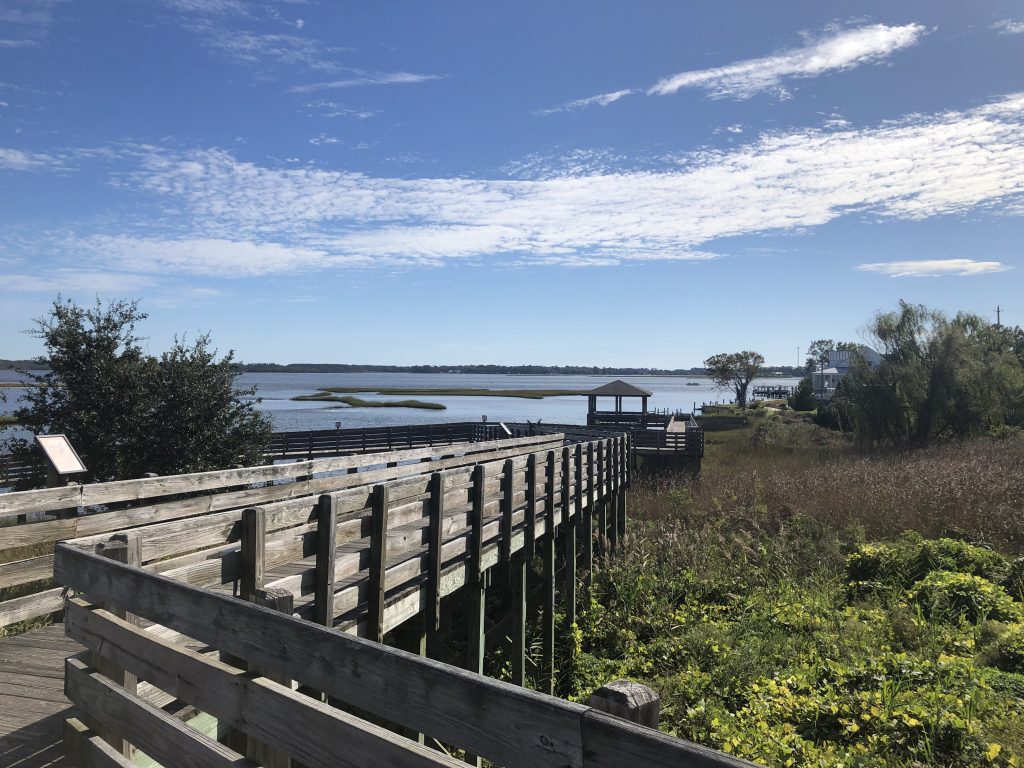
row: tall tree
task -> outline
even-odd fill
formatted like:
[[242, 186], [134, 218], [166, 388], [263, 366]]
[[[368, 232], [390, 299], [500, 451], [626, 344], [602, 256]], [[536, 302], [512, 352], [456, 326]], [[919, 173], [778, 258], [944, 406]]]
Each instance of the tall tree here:
[[[235, 389], [236, 372], [231, 352], [218, 361], [205, 334], [190, 347], [179, 341], [159, 359], [143, 352], [135, 327], [146, 317], [135, 301], [116, 301], [85, 308], [58, 296], [48, 316], [38, 319], [30, 333], [44, 341], [50, 369], [42, 375], [28, 374], [36, 386], [27, 389], [23, 406], [15, 413], [20, 423], [36, 433], [65, 433], [83, 459], [93, 480], [125, 479], [151, 472], [165, 474], [221, 468], [236, 463], [257, 463], [270, 433], [270, 424], [250, 400], [239, 399], [255, 391]], [[23, 440], [12, 447], [20, 453], [30, 450]]]
[[853, 406], [856, 431], [865, 442], [921, 445], [937, 438], [974, 436], [1002, 426], [1024, 424], [1024, 367], [1015, 347], [1013, 334], [993, 327], [977, 315], [962, 313], [951, 319], [940, 312], [901, 301], [899, 311], [877, 315], [869, 328], [876, 349], [882, 354], [882, 363], [874, 369], [859, 359], [841, 387], [842, 394]]
[[719, 353], [708, 358], [703, 362], [709, 377], [717, 384], [722, 387], [731, 388], [735, 394], [736, 400], [742, 409], [746, 409], [748, 385], [756, 378], [765, 362], [764, 357], [756, 352], [746, 350], [741, 352], [731, 353]]
[[855, 351], [859, 346], [854, 342], [836, 342], [831, 339], [818, 339], [811, 342], [807, 350], [805, 369], [807, 373], [812, 373], [820, 368], [828, 365], [830, 351]]

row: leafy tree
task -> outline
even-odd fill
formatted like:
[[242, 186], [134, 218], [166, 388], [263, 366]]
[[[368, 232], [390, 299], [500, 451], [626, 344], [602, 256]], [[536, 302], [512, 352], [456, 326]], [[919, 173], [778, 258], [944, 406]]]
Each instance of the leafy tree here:
[[995, 328], [976, 315], [961, 313], [951, 319], [940, 312], [901, 301], [899, 311], [878, 314], [868, 329], [883, 360], [877, 368], [871, 368], [862, 360], [857, 360], [843, 383], [843, 396], [852, 403], [856, 430], [864, 442], [921, 445], [937, 438], [975, 436], [1005, 425], [1020, 425], [1024, 419], [1024, 368], [1013, 331]]
[[854, 342], [836, 342], [831, 339], [818, 339], [811, 342], [808, 348], [805, 366], [806, 373], [812, 373], [821, 367], [828, 365], [830, 351], [855, 351], [859, 346]]
[[764, 358], [761, 354], [748, 350], [735, 353], [720, 353], [707, 358], [704, 363], [708, 376], [718, 385], [725, 388], [731, 388], [734, 392], [738, 403], [742, 410], [746, 408], [748, 387], [752, 380], [759, 374], [764, 363]]
[[814, 395], [813, 389], [813, 385], [811, 377], [804, 377], [799, 383], [796, 389], [788, 400], [788, 404], [793, 410], [802, 411], [809, 411], [814, 410], [817, 406], [817, 399]]
[[[37, 433], [66, 433], [96, 481], [138, 477], [147, 472], [166, 474], [222, 468], [236, 463], [257, 464], [270, 433], [270, 422], [254, 408], [257, 401], [239, 399], [254, 394], [254, 389], [235, 389], [237, 371], [231, 351], [219, 361], [207, 335], [201, 336], [190, 346], [177, 338], [172, 349], [158, 358], [144, 353], [134, 328], [146, 317], [135, 301], [117, 301], [85, 308], [57, 297], [48, 316], [38, 319], [30, 333], [42, 340], [48, 353], [49, 371], [42, 375], [28, 374], [37, 386], [27, 390], [24, 406], [15, 413], [21, 424]], [[21, 454], [31, 449], [23, 440], [12, 447]]]

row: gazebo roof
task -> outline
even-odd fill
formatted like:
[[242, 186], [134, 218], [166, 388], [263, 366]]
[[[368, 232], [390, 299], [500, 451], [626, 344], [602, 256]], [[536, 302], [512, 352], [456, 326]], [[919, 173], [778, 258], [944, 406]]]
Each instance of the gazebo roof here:
[[594, 396], [638, 397], [649, 397], [653, 395], [651, 391], [641, 388], [620, 380], [616, 380], [607, 384], [601, 386], [589, 392], [589, 395]]

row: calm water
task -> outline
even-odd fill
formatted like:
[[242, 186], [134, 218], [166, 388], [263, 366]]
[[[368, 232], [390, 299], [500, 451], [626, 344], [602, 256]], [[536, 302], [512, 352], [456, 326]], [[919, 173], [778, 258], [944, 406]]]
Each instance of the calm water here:
[[[419, 374], [371, 373], [334, 374], [246, 373], [239, 378], [240, 386], [256, 386], [262, 400], [259, 407], [271, 416], [276, 430], [333, 429], [339, 421], [341, 428], [478, 420], [485, 414], [489, 421], [543, 421], [551, 423], [585, 423], [587, 400], [581, 396], [546, 398], [541, 400], [493, 397], [423, 396], [417, 398], [445, 404], [445, 411], [396, 408], [353, 408], [340, 404], [291, 401], [292, 396], [315, 393], [320, 387], [352, 386], [517, 389], [592, 389], [615, 379], [607, 376]], [[652, 391], [649, 408], [691, 410], [695, 404], [731, 400], [731, 392], [719, 389], [705, 377], [621, 377], [626, 381]], [[10, 412], [21, 389], [5, 389], [9, 401], [0, 404], [0, 412]], [[364, 399], [401, 400], [409, 397], [365, 394]], [[798, 383], [798, 379], [760, 380], [789, 386]], [[0, 371], [0, 381], [18, 379], [14, 371]], [[599, 407], [612, 408], [612, 399], [599, 401]], [[639, 408], [639, 403], [626, 403], [626, 408]]]

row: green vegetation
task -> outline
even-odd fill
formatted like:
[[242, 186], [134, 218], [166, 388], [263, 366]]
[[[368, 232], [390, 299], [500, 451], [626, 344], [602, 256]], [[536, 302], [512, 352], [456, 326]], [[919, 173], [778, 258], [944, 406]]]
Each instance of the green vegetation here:
[[589, 390], [559, 389], [498, 389], [476, 388], [419, 388], [387, 387], [383, 388], [373, 387], [324, 387], [320, 391], [335, 393], [372, 393], [382, 395], [419, 395], [444, 396], [511, 397], [515, 398], [538, 399], [557, 396], [575, 396], [589, 394]]
[[1024, 428], [1024, 329], [993, 326], [976, 315], [961, 313], [952, 318], [924, 307], [901, 302], [899, 311], [877, 315], [868, 328], [872, 346], [882, 355], [882, 363], [873, 369], [855, 355], [854, 366], [829, 406], [819, 409], [819, 422], [830, 427], [853, 430], [865, 446], [894, 445], [924, 445], [941, 439], [1011, 434]]
[[[257, 465], [270, 434], [270, 421], [256, 410], [256, 402], [239, 399], [255, 392], [234, 387], [238, 373], [231, 352], [219, 360], [207, 334], [188, 344], [180, 338], [159, 358], [145, 353], [135, 332], [136, 325], [146, 318], [136, 302], [120, 301], [83, 308], [57, 297], [48, 316], [37, 320], [32, 334], [44, 342], [50, 366], [48, 373], [31, 376], [34, 386], [27, 389], [15, 416], [20, 424], [36, 433], [65, 432], [89, 469], [89, 481], [135, 478], [152, 471], [162, 475], [218, 469], [235, 464]], [[12, 453], [29, 459], [35, 455], [25, 440], [11, 440]]]
[[747, 392], [750, 384], [760, 373], [765, 361], [763, 356], [756, 352], [746, 350], [738, 353], [719, 353], [708, 358], [704, 361], [708, 375], [715, 383], [724, 388], [731, 388], [741, 409], [745, 409], [747, 402]]
[[1024, 475], [1024, 440], [979, 440], [869, 456], [858, 453], [850, 437], [812, 425], [804, 415], [751, 408], [745, 428], [707, 434], [708, 452], [699, 484], [670, 476], [640, 483], [630, 491], [630, 531], [617, 557], [595, 572], [591, 602], [579, 606], [576, 665], [561, 665], [562, 692], [583, 701], [598, 686], [619, 676], [640, 680], [661, 692], [663, 730], [773, 766], [1016, 766], [1024, 759], [1024, 603]]
[[367, 400], [354, 396], [341, 396], [325, 391], [320, 393], [309, 395], [301, 395], [290, 398], [294, 401], [306, 401], [337, 402], [346, 404], [354, 408], [379, 408], [383, 407], [406, 408], [413, 408], [433, 410], [443, 410], [447, 407], [442, 404], [417, 400], [383, 401], [375, 401]]

